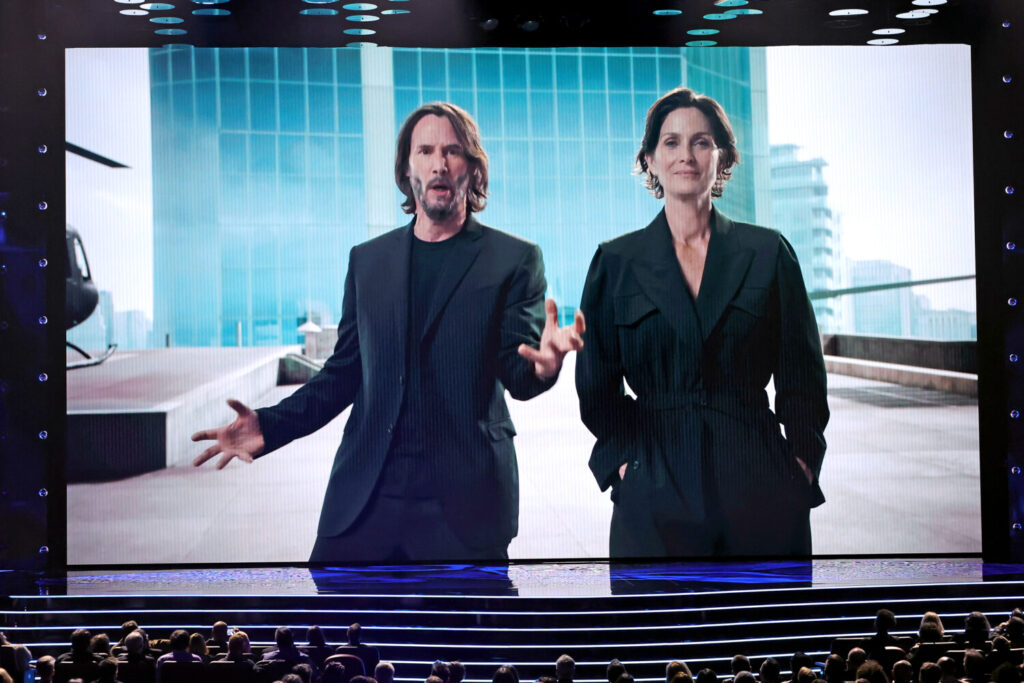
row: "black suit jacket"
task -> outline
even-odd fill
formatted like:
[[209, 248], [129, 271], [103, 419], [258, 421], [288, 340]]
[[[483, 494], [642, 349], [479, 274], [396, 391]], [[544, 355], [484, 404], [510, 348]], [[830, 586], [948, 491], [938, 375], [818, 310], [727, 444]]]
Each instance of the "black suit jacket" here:
[[[645, 480], [653, 487], [640, 498], [669, 518], [702, 519], [706, 485], [716, 485], [718, 498], [726, 504], [768, 491], [782, 504], [813, 506], [824, 501], [816, 480], [825, 451], [824, 429], [828, 418], [825, 368], [815, 319], [792, 248], [778, 232], [732, 221], [715, 210], [703, 277], [696, 301], [691, 297], [676, 258], [664, 210], [647, 227], [599, 245], [588, 274], [581, 306], [587, 320], [587, 342], [577, 358], [576, 378], [583, 421], [597, 438], [589, 464], [602, 490], [618, 484], [620, 464], [647, 469]], [[815, 473], [815, 482], [809, 487], [794, 458], [799, 456]], [[776, 392], [774, 414], [769, 408], [765, 387], [773, 378]], [[634, 399], [625, 393], [623, 379], [638, 397]]]
[[331, 537], [347, 530], [366, 505], [380, 477], [404, 401], [407, 351], [421, 354], [427, 397], [425, 404], [432, 406], [435, 435], [430, 455], [437, 470], [438, 491], [433, 492], [442, 502], [446, 518], [463, 541], [478, 548], [512, 540], [518, 527], [518, 471], [512, 438], [515, 434], [504, 397], [505, 388], [517, 399], [528, 399], [548, 389], [555, 380], [541, 381], [517, 350], [521, 342], [537, 347], [544, 320], [545, 280], [541, 252], [535, 244], [478, 223], [471, 215], [463, 229], [466, 233], [449, 256], [437, 284], [417, 349], [407, 349], [410, 256], [413, 236], [411, 223], [351, 249], [337, 344], [321, 372], [278, 406], [257, 410], [267, 452], [318, 429], [351, 404], [352, 408], [332, 469], [321, 513], [318, 535]]

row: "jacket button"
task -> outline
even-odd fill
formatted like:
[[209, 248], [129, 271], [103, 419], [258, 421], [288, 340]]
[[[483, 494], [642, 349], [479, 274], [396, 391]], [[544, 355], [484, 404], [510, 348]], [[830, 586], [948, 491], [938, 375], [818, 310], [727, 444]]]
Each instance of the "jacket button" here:
[[389, 424], [387, 428], [387, 433], [390, 434], [393, 432], [393, 428], [394, 426], [393, 424]]
[[634, 470], [635, 470], [639, 469], [640, 463], [638, 459], [633, 461], [632, 466]]

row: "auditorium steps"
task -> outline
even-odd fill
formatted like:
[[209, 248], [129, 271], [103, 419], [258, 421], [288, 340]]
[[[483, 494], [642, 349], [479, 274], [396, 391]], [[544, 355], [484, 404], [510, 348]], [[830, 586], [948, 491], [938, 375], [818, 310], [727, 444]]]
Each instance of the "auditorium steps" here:
[[983, 610], [995, 625], [1024, 602], [1024, 567], [994, 572], [968, 572], [958, 577], [932, 572], [916, 578], [901, 570], [886, 578], [874, 572], [827, 583], [808, 572], [807, 577], [755, 571], [746, 576], [733, 565], [717, 581], [710, 566], [701, 577], [682, 570], [674, 580], [670, 573], [600, 575], [593, 586], [579, 586], [579, 575], [520, 587], [501, 576], [460, 583], [449, 574], [443, 581], [415, 581], [404, 584], [399, 573], [382, 570], [376, 581], [361, 573], [356, 581], [316, 574], [311, 588], [254, 584], [249, 569], [235, 591], [230, 569], [175, 573], [176, 579], [156, 585], [128, 571], [91, 583], [35, 581], [30, 590], [12, 591], [0, 618], [10, 640], [27, 644], [35, 656], [66, 651], [71, 631], [79, 626], [114, 635], [125, 620], [136, 619], [153, 638], [165, 637], [175, 628], [206, 633], [216, 619], [246, 631], [255, 646], [271, 644], [276, 626], [290, 625], [301, 643], [307, 626], [320, 624], [332, 644], [344, 640], [344, 627], [357, 620], [363, 626], [364, 642], [378, 646], [382, 658], [395, 663], [397, 681], [424, 681], [434, 660], [459, 659], [466, 664], [468, 681], [489, 681], [497, 665], [514, 663], [523, 681], [552, 674], [554, 659], [566, 652], [577, 661], [577, 681], [603, 681], [605, 668], [612, 657], [622, 660], [637, 680], [663, 680], [666, 661], [682, 658], [695, 671], [708, 666], [724, 676], [734, 653], [744, 653], [757, 665], [767, 656], [779, 657], [784, 670], [793, 651], [802, 650], [822, 662], [833, 638], [871, 633], [874, 613], [884, 606], [896, 612], [900, 633], [914, 633], [924, 611], [938, 611], [950, 632], [959, 631], [969, 610]]

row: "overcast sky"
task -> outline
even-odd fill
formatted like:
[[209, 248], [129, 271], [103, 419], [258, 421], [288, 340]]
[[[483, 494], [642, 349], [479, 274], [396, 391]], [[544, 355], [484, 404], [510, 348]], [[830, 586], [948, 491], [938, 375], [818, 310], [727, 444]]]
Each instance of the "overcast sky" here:
[[[767, 52], [769, 118], [771, 144], [796, 143], [805, 148], [805, 156], [820, 156], [829, 163], [825, 171], [832, 209], [841, 213], [843, 244], [846, 255], [854, 259], [888, 259], [909, 267], [915, 280], [974, 273], [973, 170], [969, 47], [961, 45], [932, 45], [928, 46], [800, 47], [771, 48]], [[963, 285], [946, 285], [917, 288], [938, 308], [975, 309], [973, 281]]]

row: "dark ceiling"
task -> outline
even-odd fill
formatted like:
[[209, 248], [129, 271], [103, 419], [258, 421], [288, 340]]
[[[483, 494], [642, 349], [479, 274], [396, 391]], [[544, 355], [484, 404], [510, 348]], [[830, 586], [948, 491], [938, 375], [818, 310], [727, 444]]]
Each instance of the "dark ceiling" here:
[[642, 0], [610, 3], [540, 0], [368, 0], [354, 3], [343, 0], [170, 0], [161, 3], [142, 0], [47, 0], [41, 20], [48, 32], [66, 46], [157, 46], [175, 42], [200, 46], [343, 46], [358, 42], [411, 47], [526, 46], [705, 46], [798, 45], [879, 44], [968, 43], [981, 23], [989, 21], [986, 0]]

